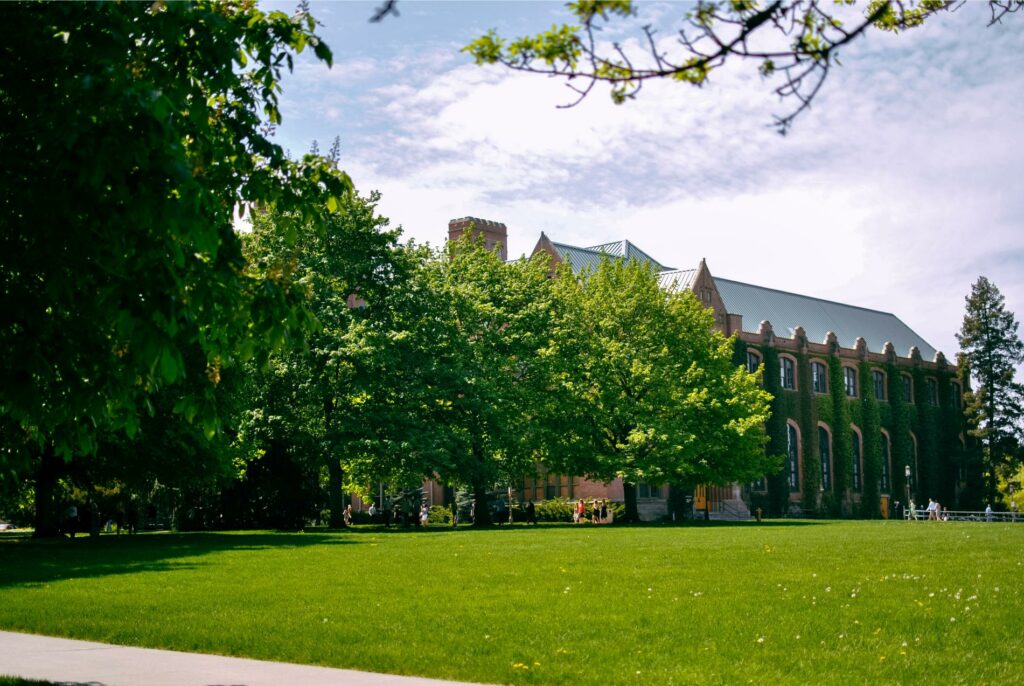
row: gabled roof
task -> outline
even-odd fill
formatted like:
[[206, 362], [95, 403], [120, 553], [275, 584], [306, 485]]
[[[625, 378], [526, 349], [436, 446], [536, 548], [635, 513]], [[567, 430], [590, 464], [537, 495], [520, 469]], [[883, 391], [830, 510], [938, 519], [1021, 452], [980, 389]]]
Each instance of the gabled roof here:
[[822, 343], [830, 330], [835, 333], [842, 348], [853, 348], [858, 337], [864, 337], [869, 351], [881, 353], [887, 341], [892, 343], [898, 356], [908, 357], [911, 346], [917, 346], [924, 360], [934, 359], [936, 350], [908, 326], [893, 314], [791, 293], [721, 278], [712, 277], [729, 313], [742, 315], [743, 331], [756, 333], [762, 320], [770, 321], [776, 336], [792, 338], [797, 326], [803, 326], [809, 341]]
[[[924, 360], [934, 359], [936, 350], [893, 314], [763, 287], [711, 276], [728, 313], [741, 315], [743, 331], [756, 334], [765, 319], [771, 323], [776, 336], [792, 339], [796, 326], [803, 327], [809, 341], [823, 343], [829, 330], [836, 334], [839, 344], [845, 348], [854, 348], [858, 337], [864, 337], [870, 352], [883, 353], [885, 342], [891, 342], [898, 356], [909, 357], [911, 347], [916, 346]], [[676, 291], [692, 288], [700, 270], [705, 268], [676, 270], [663, 265], [626, 240], [587, 247], [581, 247], [552, 242], [542, 234], [542, 241], [549, 242], [561, 259], [570, 265], [574, 273], [587, 269], [596, 269], [603, 257], [626, 257], [651, 264], [657, 271], [661, 286], [667, 290]]]
[[628, 241], [624, 240], [590, 247], [581, 247], [552, 242], [562, 260], [570, 265], [574, 273], [587, 269], [595, 270], [603, 257], [623, 257], [652, 265], [656, 271], [660, 272], [670, 269], [661, 264]]
[[658, 276], [661, 287], [666, 290], [673, 292], [679, 292], [691, 288], [697, 272], [695, 268], [685, 270], [670, 270], [662, 271]]

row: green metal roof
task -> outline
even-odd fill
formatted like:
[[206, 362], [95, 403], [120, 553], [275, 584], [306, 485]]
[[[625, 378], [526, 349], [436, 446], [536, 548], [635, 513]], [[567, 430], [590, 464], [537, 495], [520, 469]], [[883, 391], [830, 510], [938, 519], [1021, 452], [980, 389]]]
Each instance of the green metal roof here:
[[[864, 337], [870, 352], [882, 353], [886, 342], [891, 342], [900, 357], [909, 356], [911, 347], [916, 346], [925, 360], [932, 360], [937, 352], [934, 348], [893, 314], [720, 278], [712, 276], [729, 314], [741, 314], [744, 332], [757, 333], [762, 321], [770, 321], [776, 336], [792, 338], [796, 327], [802, 326], [811, 342], [824, 342], [828, 331], [835, 332], [841, 347], [854, 348], [858, 337]], [[658, 271], [661, 285], [667, 290], [677, 291], [692, 287], [697, 269], [676, 270], [663, 265], [628, 241], [624, 240], [588, 247], [581, 247], [552, 242], [562, 259], [570, 265], [574, 273], [587, 269], [595, 270], [603, 257], [626, 257], [651, 264]]]
[[835, 333], [842, 348], [853, 348], [858, 337], [864, 337], [869, 351], [881, 353], [887, 341], [892, 343], [898, 356], [907, 357], [911, 347], [916, 346], [925, 360], [934, 359], [936, 350], [908, 326], [893, 314], [786, 292], [725, 279], [713, 277], [728, 312], [743, 315], [742, 327], [744, 331], [756, 333], [762, 320], [770, 321], [776, 336], [792, 338], [797, 326], [803, 326], [809, 341], [823, 343], [829, 330]]
[[661, 287], [668, 291], [677, 292], [690, 288], [692, 284], [697, 271], [696, 269], [689, 269], [687, 270], [669, 270], [663, 271], [658, 275]]
[[618, 258], [624, 257], [653, 265], [656, 271], [661, 272], [670, 269], [657, 261], [628, 241], [624, 240], [590, 247], [580, 247], [552, 242], [562, 259], [570, 265], [574, 273], [587, 269], [595, 270], [603, 256]]

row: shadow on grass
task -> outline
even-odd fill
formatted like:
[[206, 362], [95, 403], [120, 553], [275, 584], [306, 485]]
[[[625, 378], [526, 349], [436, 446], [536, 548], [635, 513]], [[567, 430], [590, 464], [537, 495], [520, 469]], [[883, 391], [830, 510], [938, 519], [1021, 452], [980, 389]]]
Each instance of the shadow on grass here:
[[197, 567], [194, 558], [227, 551], [296, 548], [324, 545], [340, 545], [356, 543], [353, 537], [324, 533], [276, 533], [272, 532], [202, 533], [156, 533], [117, 536], [105, 535], [97, 539], [80, 536], [73, 540], [65, 539], [37, 540], [26, 537], [0, 539], [0, 588], [40, 584], [70, 579], [91, 578], [156, 571], [185, 570]]

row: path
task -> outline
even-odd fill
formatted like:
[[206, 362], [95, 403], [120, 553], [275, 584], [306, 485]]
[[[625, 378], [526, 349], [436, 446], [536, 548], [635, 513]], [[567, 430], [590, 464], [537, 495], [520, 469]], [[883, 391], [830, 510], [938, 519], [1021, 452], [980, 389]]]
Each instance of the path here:
[[78, 686], [419, 686], [466, 686], [457, 682], [229, 657], [214, 655], [139, 648], [0, 631], [0, 675], [59, 682], [69, 682]]

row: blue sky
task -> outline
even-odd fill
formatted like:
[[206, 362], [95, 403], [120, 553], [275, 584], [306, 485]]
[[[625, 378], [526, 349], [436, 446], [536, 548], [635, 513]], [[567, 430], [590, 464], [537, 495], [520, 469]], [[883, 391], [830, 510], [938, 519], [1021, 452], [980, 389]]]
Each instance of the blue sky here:
[[[676, 83], [652, 84], [633, 102], [615, 107], [603, 90], [573, 109], [559, 109], [572, 95], [559, 80], [475, 66], [459, 48], [492, 27], [505, 36], [533, 33], [569, 19], [561, 2], [419, 2], [400, 0], [400, 15], [372, 25], [367, 20], [378, 3], [311, 3], [335, 59], [332, 70], [304, 55], [283, 82], [281, 142], [294, 153], [305, 152], [314, 138], [325, 150], [336, 135], [342, 140], [342, 164], [362, 192], [381, 191], [381, 212], [418, 242], [443, 243], [448, 219], [469, 215], [506, 222], [511, 254], [529, 253], [542, 230], [560, 242], [590, 245], [627, 238], [664, 263], [685, 269], [705, 257], [714, 275], [892, 312], [952, 359], [969, 286], [982, 273], [999, 285], [1011, 310], [1024, 317], [1024, 135], [1019, 124], [1024, 102], [1024, 17], [1009, 16], [1001, 26], [988, 27], [985, 3], [971, 3], [904, 35], [872, 34], [846, 50], [812, 109], [799, 117], [790, 136], [780, 138], [770, 127], [772, 114], [786, 111], [751, 64], [728, 69], [702, 89]], [[641, 17], [607, 36], [631, 44], [645, 21], [661, 27], [667, 40], [686, 4], [641, 3]]]

